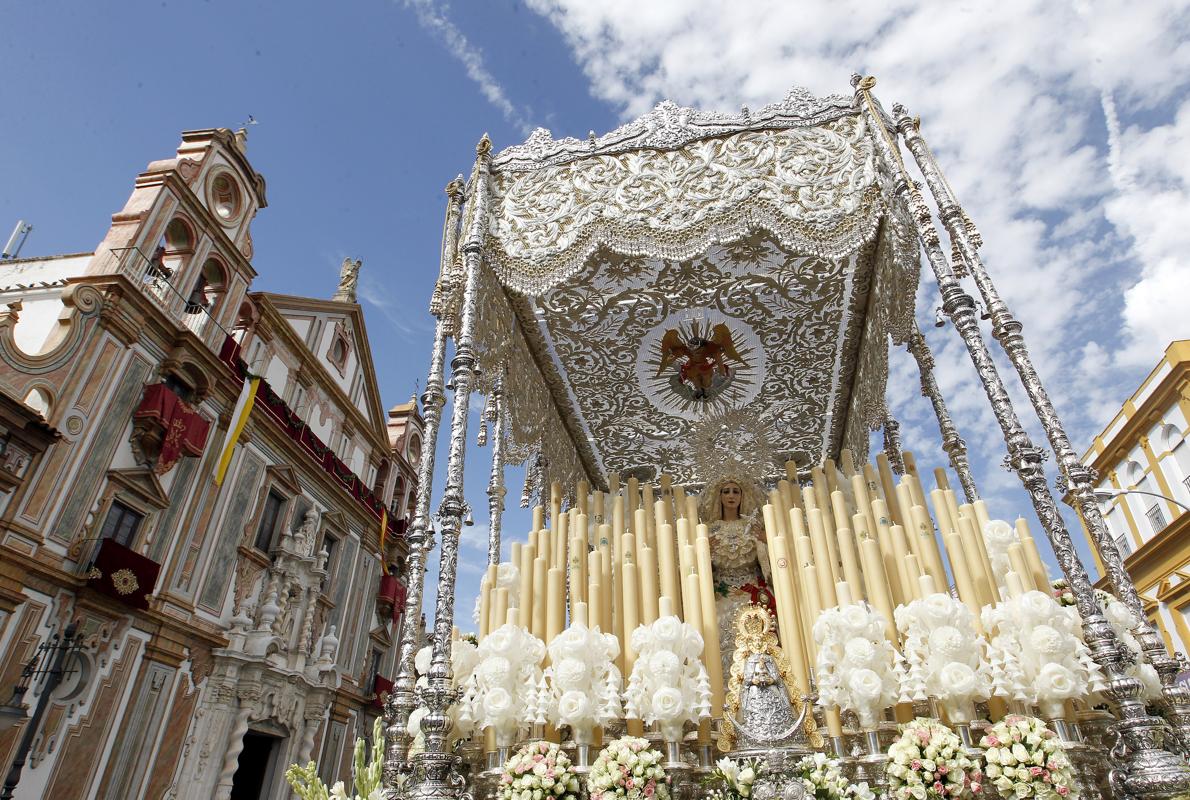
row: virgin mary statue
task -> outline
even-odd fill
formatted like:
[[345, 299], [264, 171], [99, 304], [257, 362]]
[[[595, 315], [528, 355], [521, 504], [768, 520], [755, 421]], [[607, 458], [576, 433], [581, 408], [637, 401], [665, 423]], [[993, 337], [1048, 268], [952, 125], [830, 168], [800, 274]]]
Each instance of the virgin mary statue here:
[[701, 519], [709, 528], [713, 578], [716, 601], [716, 614], [725, 676], [729, 673], [735, 646], [736, 627], [735, 618], [740, 609], [753, 603], [766, 605], [770, 596], [762, 571], [764, 532], [760, 517], [763, 495], [756, 483], [741, 476], [727, 474], [709, 482], [701, 495], [699, 509]]

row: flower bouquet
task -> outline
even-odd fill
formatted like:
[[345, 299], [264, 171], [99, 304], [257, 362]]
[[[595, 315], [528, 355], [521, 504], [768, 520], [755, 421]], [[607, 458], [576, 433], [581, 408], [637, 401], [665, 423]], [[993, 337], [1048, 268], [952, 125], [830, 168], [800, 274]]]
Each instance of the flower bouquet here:
[[587, 787], [591, 800], [669, 800], [668, 778], [661, 764], [661, 754], [650, 748], [648, 741], [642, 738], [626, 736], [615, 740], [606, 745], [597, 757], [587, 777]]
[[569, 758], [557, 743], [537, 741], [525, 745], [506, 761], [502, 768], [497, 791], [498, 800], [543, 800], [547, 798], [558, 798], [562, 800], [577, 800], [580, 786], [578, 778]]
[[823, 610], [813, 625], [813, 636], [819, 645], [816, 671], [821, 702], [826, 706], [836, 705], [856, 713], [864, 730], [873, 730], [883, 710], [898, 701], [903, 670], [898, 660], [899, 656], [886, 638], [884, 618], [865, 601]]
[[627, 717], [657, 724], [667, 744], [680, 741], [684, 723], [710, 716], [710, 686], [706, 671], [699, 657], [703, 649], [701, 633], [671, 614], [659, 617], [653, 624], [638, 626], [631, 635], [631, 646], [638, 654], [625, 693], [625, 713]]
[[935, 593], [898, 607], [895, 612], [897, 626], [904, 636], [904, 652], [909, 668], [901, 689], [916, 701], [934, 697], [938, 699], [951, 723], [969, 724], [974, 712], [974, 702], [988, 699], [991, 693], [992, 680], [985, 656], [986, 643], [976, 630], [974, 614], [961, 602], [945, 593]]
[[829, 758], [824, 753], [816, 753], [811, 756], [806, 756], [794, 765], [793, 772], [800, 777], [806, 791], [806, 796], [821, 800], [874, 800], [875, 796], [870, 790], [866, 782], [854, 784], [844, 775], [838, 760]]
[[703, 780], [703, 785], [710, 787], [705, 796], [711, 800], [749, 800], [753, 795], [754, 784], [763, 771], [763, 765], [760, 759], [744, 759], [740, 761], [725, 757], [717, 761], [709, 776]]
[[1003, 797], [1075, 800], [1078, 796], [1071, 764], [1055, 733], [1047, 728], [1043, 721], [1034, 717], [1009, 715], [990, 728], [979, 744], [985, 749], [986, 776]]
[[936, 800], [967, 797], [981, 793], [983, 777], [976, 762], [967, 756], [957, 735], [935, 719], [918, 718], [901, 726], [901, 736], [889, 746], [886, 770], [890, 797], [900, 800]]

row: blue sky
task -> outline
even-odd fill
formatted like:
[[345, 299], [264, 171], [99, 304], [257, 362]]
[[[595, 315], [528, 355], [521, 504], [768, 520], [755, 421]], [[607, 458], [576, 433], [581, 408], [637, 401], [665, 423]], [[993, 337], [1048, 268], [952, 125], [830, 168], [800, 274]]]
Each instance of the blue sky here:
[[[846, 92], [853, 68], [881, 76], [876, 91], [886, 105], [900, 99], [924, 119], [924, 128], [986, 240], [985, 255], [1009, 301], [1026, 324], [1026, 334], [1079, 449], [1148, 372], [1167, 340], [1188, 335], [1180, 298], [1190, 284], [1179, 254], [1186, 252], [1190, 137], [1186, 3], [1001, 3], [992, 8], [899, 1], [877, 10], [836, 3], [610, 2], [597, 4], [552, 0], [457, 3], [363, 1], [351, 3], [3, 3], [0, 229], [5, 236], [19, 217], [35, 224], [23, 256], [92, 250], [147, 162], [171, 155], [184, 128], [237, 127], [253, 114], [248, 156], [268, 182], [269, 204], [253, 225], [259, 289], [329, 297], [344, 256], [364, 259], [361, 291], [385, 405], [405, 401], [426, 370], [432, 321], [425, 309], [436, 272], [446, 181], [470, 168], [476, 140], [487, 130], [498, 148], [521, 141], [533, 125], [549, 126], [557, 136], [606, 131], [664, 98], [723, 111], [779, 99], [795, 83], [819, 93]], [[999, 516], [1011, 517], [1027, 508], [1012, 477], [995, 466], [1003, 447], [953, 331], [930, 329], [942, 383], [974, 454], [994, 452], [977, 470]], [[928, 408], [917, 395], [910, 358], [893, 355], [891, 391], [910, 446], [924, 465], [942, 465]], [[467, 496], [482, 510], [487, 451], [473, 448]], [[519, 471], [510, 471], [508, 534], [522, 530]], [[457, 617], [469, 616], [477, 569], [463, 574]], [[463, 555], [475, 565], [482, 559], [482, 514]], [[937, 302], [928, 283], [918, 304], [924, 322]]]

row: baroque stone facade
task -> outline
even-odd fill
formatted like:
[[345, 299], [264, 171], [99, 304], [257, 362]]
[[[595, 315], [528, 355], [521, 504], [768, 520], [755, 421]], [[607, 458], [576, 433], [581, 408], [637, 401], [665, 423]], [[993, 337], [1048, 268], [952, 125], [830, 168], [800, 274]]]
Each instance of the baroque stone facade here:
[[[17, 798], [178, 798], [277, 797], [287, 793], [282, 771], [290, 762], [315, 760], [327, 782], [348, 777], [351, 741], [369, 730], [394, 667], [403, 600], [404, 532], [420, 456], [422, 420], [416, 402], [383, 409], [362, 312], [351, 291], [326, 300], [253, 291], [251, 220], [265, 204], [265, 181], [247, 161], [245, 135], [220, 129], [185, 132], [175, 157], [150, 164], [95, 252], [0, 262], [0, 622], [0, 696], [5, 700], [39, 643], [76, 621], [85, 643], [71, 673], [52, 697], [16, 793]], [[7, 768], [24, 725], [0, 732], [0, 759]], [[236, 437], [241, 405], [255, 385], [254, 403]], [[361, 267], [346, 263], [340, 289]]]

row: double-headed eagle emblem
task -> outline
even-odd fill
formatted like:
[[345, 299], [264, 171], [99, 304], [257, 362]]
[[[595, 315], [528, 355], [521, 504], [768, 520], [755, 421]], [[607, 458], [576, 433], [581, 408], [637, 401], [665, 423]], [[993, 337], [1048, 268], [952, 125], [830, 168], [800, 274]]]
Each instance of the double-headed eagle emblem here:
[[683, 339], [683, 332], [676, 328], [669, 329], [663, 336], [660, 346], [661, 351], [657, 377], [661, 377], [672, 365], [678, 364], [678, 380], [692, 390], [692, 400], [704, 401], [710, 399], [718, 378], [725, 381], [731, 374], [729, 363], [733, 361], [746, 366], [746, 362], [736, 350], [730, 329], [724, 322], [712, 326], [709, 339], [696, 328]]

